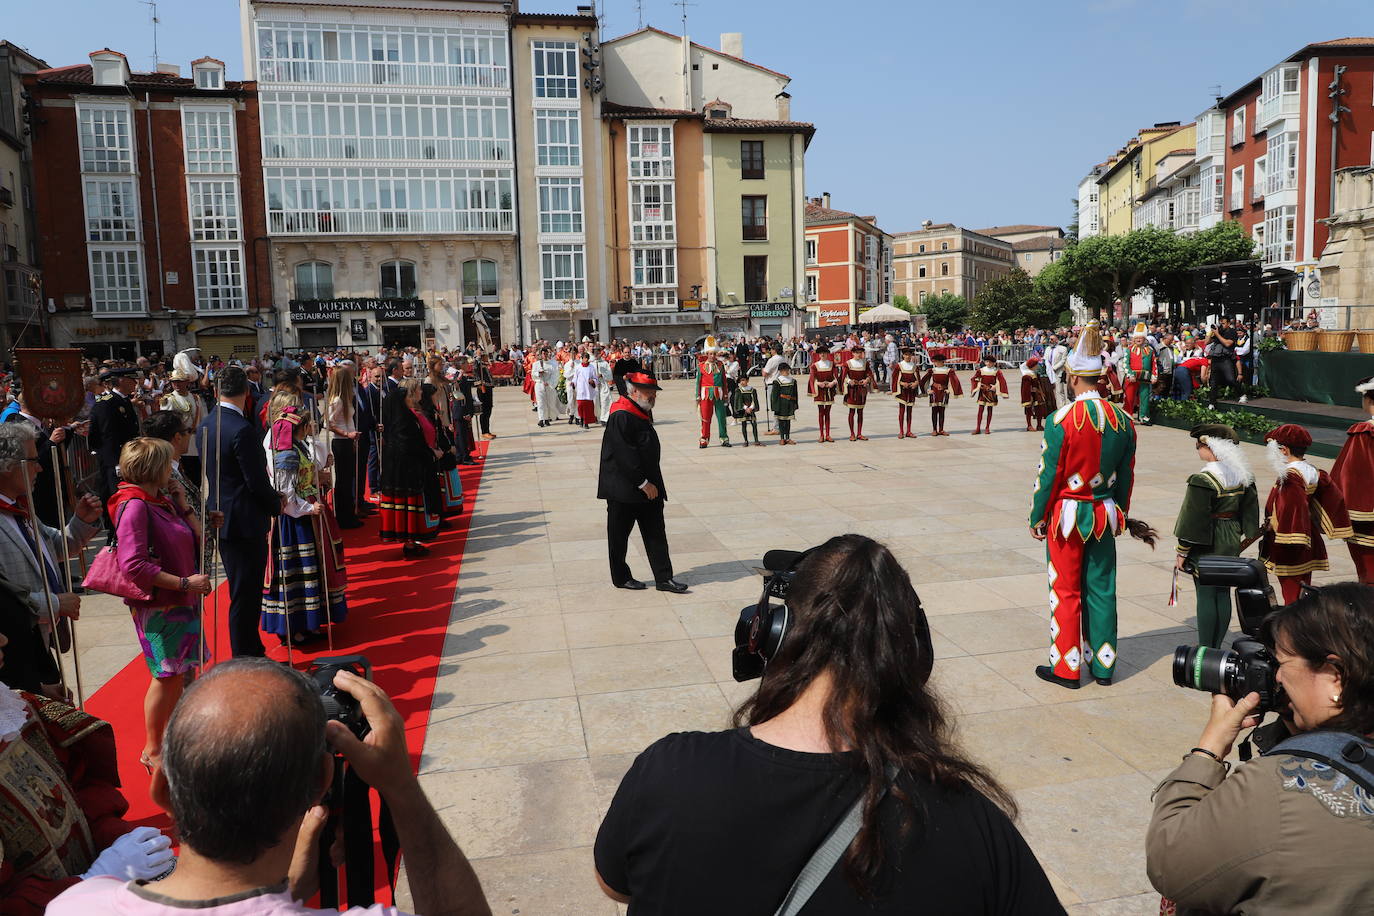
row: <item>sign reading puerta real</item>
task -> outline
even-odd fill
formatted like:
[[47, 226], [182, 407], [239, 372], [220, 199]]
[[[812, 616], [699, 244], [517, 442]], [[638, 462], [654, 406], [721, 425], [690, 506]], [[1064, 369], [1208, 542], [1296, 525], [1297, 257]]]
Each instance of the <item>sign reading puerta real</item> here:
[[21, 348], [14, 351], [18, 372], [25, 394], [25, 403], [29, 413], [39, 418], [63, 421], [73, 418], [84, 404], [85, 393], [82, 378], [81, 365], [82, 351], [78, 349], [53, 349]]

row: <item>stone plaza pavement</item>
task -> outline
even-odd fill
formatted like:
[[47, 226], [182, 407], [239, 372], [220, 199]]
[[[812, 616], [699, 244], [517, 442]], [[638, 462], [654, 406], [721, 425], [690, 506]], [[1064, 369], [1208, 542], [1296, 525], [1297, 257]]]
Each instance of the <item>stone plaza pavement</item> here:
[[[1154, 786], [1195, 742], [1207, 717], [1206, 695], [1172, 686], [1170, 668], [1174, 647], [1195, 641], [1190, 586], [1177, 607], [1167, 607], [1173, 556], [1170, 534], [1186, 477], [1198, 464], [1186, 433], [1161, 427], [1141, 428], [1132, 515], [1150, 521], [1164, 536], [1154, 553], [1129, 537], [1119, 540], [1119, 669], [1115, 685], [1068, 691], [1036, 680], [1032, 668], [1045, 662], [1049, 630], [1044, 555], [1024, 524], [1041, 437], [1023, 431], [1017, 405], [999, 407], [993, 436], [971, 436], [973, 406], [966, 397], [950, 407], [947, 438], [897, 439], [895, 403], [879, 394], [867, 414], [868, 442], [848, 443], [843, 408], [835, 408], [836, 444], [816, 444], [814, 410], [805, 397], [792, 447], [741, 448], [700, 450], [689, 382], [667, 382], [655, 410], [668, 492], [667, 525], [677, 577], [693, 589], [686, 595], [614, 590], [608, 580], [602, 504], [595, 498], [601, 432], [561, 424], [542, 430], [519, 389], [499, 389], [489, 448], [441, 664], [421, 769], [423, 786], [478, 870], [495, 914], [616, 914], [594, 884], [591, 844], [620, 778], [639, 751], [666, 733], [727, 728], [731, 711], [752, 689], [730, 679], [731, 636], [740, 607], [757, 600], [761, 580], [752, 570], [768, 548], [806, 548], [839, 533], [857, 531], [887, 543], [909, 572], [931, 621], [937, 657], [933, 680], [957, 717], [957, 740], [1013, 791], [1021, 808], [1019, 826], [1074, 914], [1155, 914], [1159, 903], [1144, 872], [1144, 838]], [[94, 599], [80, 626], [87, 684], [100, 683], [133, 656], [127, 615]], [[1245, 446], [1264, 493], [1272, 476], [1260, 447]], [[1348, 553], [1334, 544], [1331, 580], [1351, 578]], [[650, 576], [636, 533], [629, 560], [638, 577]], [[928, 411], [917, 408], [917, 426], [928, 429]]]

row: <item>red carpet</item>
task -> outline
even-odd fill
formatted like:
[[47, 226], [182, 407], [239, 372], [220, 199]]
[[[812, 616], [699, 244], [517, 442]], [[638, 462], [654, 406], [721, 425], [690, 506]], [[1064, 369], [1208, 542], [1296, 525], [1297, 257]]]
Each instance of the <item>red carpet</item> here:
[[[435, 682], [474, 503], [481, 477], [481, 465], [461, 467], [465, 501], [463, 513], [450, 521], [451, 530], [441, 532], [428, 557], [402, 561], [400, 546], [378, 542], [376, 515], [362, 528], [344, 532], [348, 579], [348, 618], [335, 627], [333, 651], [326, 642], [292, 654], [295, 666], [303, 671], [312, 657], [363, 653], [373, 664], [373, 679], [388, 693], [406, 722], [408, 745], [416, 766], [423, 746]], [[144, 742], [143, 699], [150, 679], [130, 624], [131, 662], [88, 699], [86, 710], [114, 726], [123, 790], [131, 805], [127, 820], [166, 828], [168, 820], [148, 796], [148, 776], [138, 760]], [[227, 627], [228, 585], [219, 586], [218, 650], [220, 659], [230, 658]], [[287, 650], [268, 635], [270, 656], [285, 662]], [[206, 598], [206, 617], [212, 614], [213, 600]], [[478, 455], [486, 455], [486, 443], [478, 444]]]

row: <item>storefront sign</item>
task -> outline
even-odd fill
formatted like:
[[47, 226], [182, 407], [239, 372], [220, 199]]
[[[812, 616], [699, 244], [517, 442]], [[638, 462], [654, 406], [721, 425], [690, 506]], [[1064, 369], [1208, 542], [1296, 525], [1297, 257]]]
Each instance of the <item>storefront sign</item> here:
[[376, 316], [379, 321], [418, 321], [423, 319], [424, 313], [424, 303], [420, 300], [377, 300]]
[[104, 323], [88, 326], [76, 326], [70, 329], [74, 337], [91, 338], [113, 336], [138, 340], [146, 340], [152, 338], [155, 333], [155, 326], [150, 322], [130, 322], [126, 324]]
[[610, 323], [612, 327], [631, 327], [685, 325], [702, 325], [705, 319], [700, 313], [692, 312], [683, 313], [629, 313], [611, 314]]
[[367, 340], [368, 333], [367, 326], [367, 321], [364, 319], [354, 319], [350, 321], [350, 336], [353, 342], [359, 342]]
[[297, 323], [317, 321], [338, 321], [341, 317], [341, 309], [337, 300], [291, 300], [289, 305], [292, 324]]
[[699, 311], [701, 308], [701, 301], [697, 299], [684, 299], [680, 301], [680, 309], [684, 311]]
[[424, 302], [418, 299], [392, 298], [342, 298], [327, 300], [290, 300], [289, 305], [292, 322], [340, 321], [344, 312], [374, 312], [378, 321], [418, 321], [424, 317]]
[[774, 318], [786, 318], [791, 316], [793, 306], [789, 303], [779, 302], [759, 303], [749, 305], [749, 314], [751, 319]]
[[849, 307], [845, 305], [838, 306], [821, 306], [819, 313], [820, 317], [819, 326], [824, 327], [847, 325], [850, 319]]

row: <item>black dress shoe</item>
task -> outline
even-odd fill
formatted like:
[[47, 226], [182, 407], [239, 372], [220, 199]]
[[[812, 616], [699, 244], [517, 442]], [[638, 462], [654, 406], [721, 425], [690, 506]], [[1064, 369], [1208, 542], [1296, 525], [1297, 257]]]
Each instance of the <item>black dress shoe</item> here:
[[656, 583], [656, 589], [660, 591], [675, 593], [680, 594], [688, 592], [688, 586], [675, 580], [671, 580], [661, 581]]
[[1112, 682], [1112, 678], [1110, 677], [1096, 677], [1095, 680], [1098, 685], [1104, 687], [1111, 686]]
[[1063, 687], [1070, 689], [1079, 689], [1080, 685], [1079, 680], [1065, 678], [1055, 675], [1052, 668], [1048, 666], [1037, 666], [1035, 670], [1036, 676], [1045, 681]]
[[643, 582], [634, 578], [630, 578], [621, 583], [616, 583], [615, 587], [624, 589], [635, 590], [644, 590], [648, 586]]

